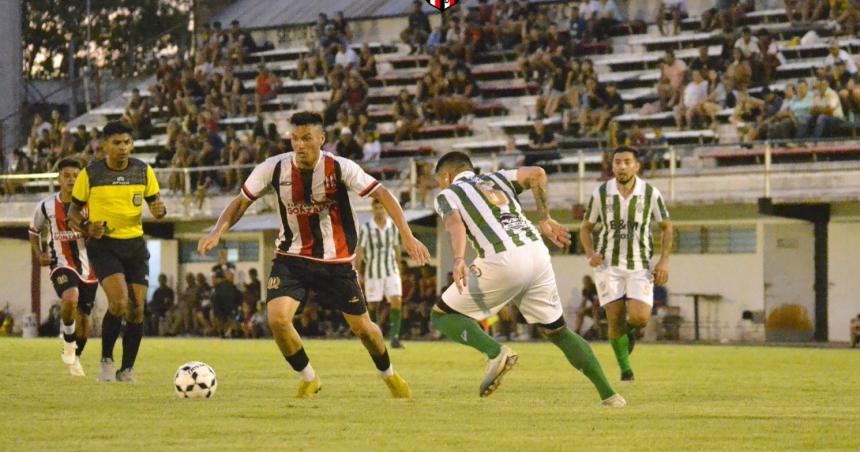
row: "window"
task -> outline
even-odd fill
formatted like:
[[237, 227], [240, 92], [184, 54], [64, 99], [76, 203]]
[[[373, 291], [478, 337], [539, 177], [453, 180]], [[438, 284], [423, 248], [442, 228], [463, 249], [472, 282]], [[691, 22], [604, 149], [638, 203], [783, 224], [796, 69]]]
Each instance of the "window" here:
[[[731, 254], [756, 253], [756, 227], [702, 226], [698, 227], [675, 227], [675, 234], [674, 253], [683, 254]], [[658, 250], [660, 241], [655, 234], [655, 254]]]
[[[257, 241], [221, 241], [221, 247], [226, 248], [227, 252], [228, 261], [233, 262], [257, 262], [259, 259], [259, 247]], [[197, 253], [197, 241], [191, 240], [180, 240], [179, 244], [180, 252], [180, 263], [187, 263], [217, 262], [218, 256], [217, 250], [210, 251], [207, 255], [203, 256]]]

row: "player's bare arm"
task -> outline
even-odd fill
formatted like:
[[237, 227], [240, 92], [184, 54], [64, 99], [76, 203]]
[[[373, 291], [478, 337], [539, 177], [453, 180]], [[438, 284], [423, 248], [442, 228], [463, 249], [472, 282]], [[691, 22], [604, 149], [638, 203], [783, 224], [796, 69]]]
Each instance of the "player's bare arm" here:
[[29, 240], [33, 253], [38, 256], [38, 259], [40, 266], [49, 266], [52, 261], [50, 254], [47, 253], [42, 250], [41, 245], [40, 237], [34, 233], [30, 233]]
[[233, 201], [223, 210], [211, 232], [199, 240], [198, 245], [198, 253], [203, 255], [217, 246], [220, 241], [221, 236], [225, 233], [237, 222], [241, 219], [247, 209], [254, 202], [249, 200], [240, 194], [235, 197]]
[[148, 204], [149, 209], [154, 218], [159, 219], [163, 218], [167, 213], [165, 203], [161, 200], [160, 196], [156, 195], [156, 199], [149, 203]]
[[445, 216], [443, 220], [445, 228], [450, 237], [453, 254], [453, 265], [452, 270], [454, 282], [459, 292], [462, 293], [463, 289], [466, 285], [467, 267], [465, 261], [465, 254], [467, 239], [466, 228], [458, 211], [454, 210]]
[[558, 247], [564, 247], [570, 245], [571, 241], [571, 236], [568, 230], [550, 217], [548, 205], [548, 179], [543, 168], [539, 167], [524, 167], [517, 170], [517, 181], [525, 189], [531, 189], [533, 193], [536, 205], [537, 213], [537, 224], [538, 228], [542, 234]]
[[424, 265], [428, 263], [430, 258], [429, 252], [425, 245], [415, 238], [407, 222], [402, 209], [398, 202], [386, 187], [380, 186], [370, 196], [380, 202], [397, 227], [404, 246], [407, 252], [414, 261], [419, 265]]
[[669, 256], [673, 242], [673, 228], [670, 220], [665, 220], [659, 224], [662, 230], [661, 247], [661, 256], [654, 269], [654, 277], [656, 285], [664, 285], [668, 282], [669, 274], [668, 268]]
[[580, 241], [582, 245], [589, 262], [589, 266], [596, 267], [602, 265], [603, 261], [603, 257], [594, 251], [592, 236], [595, 224], [590, 222], [587, 220], [583, 220], [579, 231]]
[[105, 224], [101, 222], [95, 223], [90, 222], [84, 218], [82, 208], [78, 203], [73, 201], [69, 207], [68, 218], [68, 224], [71, 229], [82, 234], [86, 238], [92, 238], [99, 239], [105, 234]]

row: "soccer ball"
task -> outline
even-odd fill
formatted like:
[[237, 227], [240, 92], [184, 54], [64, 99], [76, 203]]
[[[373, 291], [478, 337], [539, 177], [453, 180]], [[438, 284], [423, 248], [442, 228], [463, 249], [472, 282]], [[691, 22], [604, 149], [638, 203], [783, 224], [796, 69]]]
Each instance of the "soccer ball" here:
[[174, 387], [177, 397], [182, 398], [211, 398], [215, 393], [217, 386], [216, 376], [214, 370], [208, 365], [201, 362], [193, 361], [184, 364], [178, 368], [175, 374], [174, 381]]

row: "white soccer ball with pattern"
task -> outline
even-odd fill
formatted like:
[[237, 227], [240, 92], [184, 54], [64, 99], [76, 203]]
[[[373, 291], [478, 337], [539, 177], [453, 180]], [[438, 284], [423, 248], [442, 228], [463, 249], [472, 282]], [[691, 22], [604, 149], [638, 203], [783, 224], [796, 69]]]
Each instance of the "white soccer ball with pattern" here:
[[217, 388], [216, 374], [210, 366], [201, 362], [193, 361], [184, 364], [178, 368], [175, 374], [174, 381], [174, 387], [176, 395], [180, 398], [207, 399], [213, 396]]

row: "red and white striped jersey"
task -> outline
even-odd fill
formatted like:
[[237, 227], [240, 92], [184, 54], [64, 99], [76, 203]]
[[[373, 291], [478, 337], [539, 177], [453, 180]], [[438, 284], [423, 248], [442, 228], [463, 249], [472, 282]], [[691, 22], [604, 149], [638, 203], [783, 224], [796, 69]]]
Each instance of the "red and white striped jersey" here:
[[[29, 230], [30, 234], [40, 236], [42, 231], [46, 228], [49, 235], [47, 251], [53, 260], [50, 266], [52, 273], [60, 268], [66, 268], [75, 271], [85, 282], [97, 282], [97, 278], [89, 262], [84, 239], [79, 233], [70, 229], [67, 224], [67, 215], [70, 204], [61, 202], [59, 193], [41, 200], [37, 205]], [[82, 212], [85, 218], [88, 214], [86, 206]]]
[[280, 233], [276, 242], [276, 253], [284, 255], [297, 256], [329, 263], [343, 263], [352, 261], [357, 242], [358, 222], [349, 200], [348, 190], [358, 193], [360, 197], [366, 197], [379, 187], [379, 182], [367, 173], [355, 162], [323, 151], [313, 171], [299, 171], [294, 159], [294, 153], [290, 152], [269, 158], [254, 169], [242, 187], [242, 193], [250, 202], [255, 200], [272, 187], [277, 197], [281, 223]]

